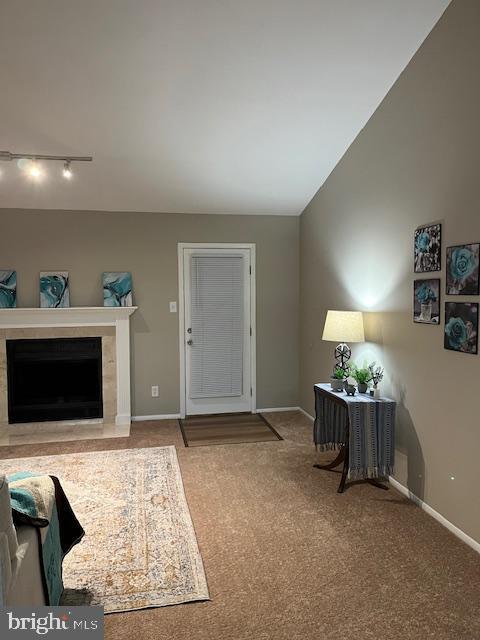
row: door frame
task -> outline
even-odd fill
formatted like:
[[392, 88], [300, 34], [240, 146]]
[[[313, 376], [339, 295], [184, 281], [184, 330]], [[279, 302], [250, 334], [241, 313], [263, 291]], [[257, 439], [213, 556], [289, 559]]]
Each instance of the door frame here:
[[250, 284], [250, 324], [251, 328], [250, 345], [250, 362], [251, 398], [251, 412], [256, 414], [256, 295], [256, 245], [252, 243], [190, 243], [178, 242], [178, 310], [179, 334], [180, 380], [180, 418], [186, 418], [186, 373], [185, 358], [186, 354], [185, 347], [185, 289], [184, 256], [184, 249], [222, 249], [233, 250], [246, 249], [250, 251], [250, 265], [251, 269]]

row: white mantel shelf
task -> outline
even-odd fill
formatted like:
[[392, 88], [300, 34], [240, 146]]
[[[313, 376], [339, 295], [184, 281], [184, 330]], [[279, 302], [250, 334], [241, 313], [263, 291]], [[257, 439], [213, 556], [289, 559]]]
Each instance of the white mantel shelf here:
[[78, 326], [105, 326], [118, 325], [119, 321], [126, 320], [139, 308], [131, 305], [131, 307], [79, 307], [57, 308], [16, 308], [0, 309], [0, 328], [24, 328], [48, 326], [53, 327]]

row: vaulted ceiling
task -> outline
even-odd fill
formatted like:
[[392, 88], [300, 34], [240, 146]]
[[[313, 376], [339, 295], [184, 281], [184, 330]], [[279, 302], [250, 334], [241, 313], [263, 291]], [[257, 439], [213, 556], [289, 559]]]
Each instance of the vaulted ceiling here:
[[43, 181], [27, 180], [14, 163], [0, 163], [0, 207], [129, 211], [270, 214], [299, 214], [344, 154], [448, 5], [446, 0], [41, 0], [2, 0], [0, 7], [0, 149], [26, 153], [94, 155], [94, 163], [74, 165], [75, 174], [71, 181], [62, 180], [60, 166], [48, 166]]

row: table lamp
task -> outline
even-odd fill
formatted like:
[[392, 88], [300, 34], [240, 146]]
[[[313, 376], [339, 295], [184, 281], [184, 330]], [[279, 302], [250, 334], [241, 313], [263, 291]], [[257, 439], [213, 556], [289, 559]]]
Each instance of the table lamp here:
[[328, 310], [325, 322], [322, 339], [328, 341], [340, 342], [335, 349], [335, 354], [336, 368], [340, 368], [344, 371], [346, 377], [348, 369], [348, 362], [351, 356], [351, 350], [347, 343], [358, 342], [365, 342], [364, 329], [362, 312], [356, 311], [344, 311]]

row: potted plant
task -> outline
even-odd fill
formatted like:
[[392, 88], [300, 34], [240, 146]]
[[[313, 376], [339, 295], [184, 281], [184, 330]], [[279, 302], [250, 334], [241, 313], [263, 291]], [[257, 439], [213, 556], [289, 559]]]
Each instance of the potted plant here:
[[417, 290], [417, 299], [420, 304], [421, 311], [418, 320], [425, 322], [430, 322], [432, 313], [432, 303], [437, 300], [436, 294], [429, 285], [425, 281]]
[[339, 392], [344, 389], [344, 381], [346, 376], [346, 372], [340, 367], [336, 367], [331, 378], [331, 387], [333, 391]]
[[372, 394], [375, 399], [380, 399], [380, 390], [378, 389], [378, 385], [383, 378], [384, 373], [384, 369], [379, 364], [377, 367], [375, 361], [368, 366], [370, 374], [371, 378], [370, 378], [373, 385], [373, 394]]
[[361, 369], [355, 364], [353, 364], [350, 371], [350, 375], [354, 378], [357, 383], [359, 393], [366, 393], [368, 389], [368, 384], [371, 379], [371, 374], [369, 368], [365, 364]]

